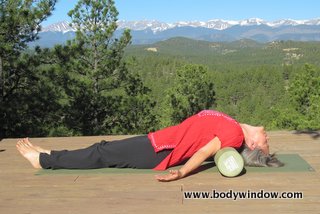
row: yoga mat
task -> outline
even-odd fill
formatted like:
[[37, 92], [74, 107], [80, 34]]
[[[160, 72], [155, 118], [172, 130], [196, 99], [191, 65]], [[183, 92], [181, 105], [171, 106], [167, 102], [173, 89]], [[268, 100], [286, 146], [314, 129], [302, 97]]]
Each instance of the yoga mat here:
[[[306, 172], [315, 171], [300, 155], [296, 154], [278, 154], [277, 158], [285, 164], [285, 166], [277, 168], [271, 167], [245, 167], [247, 174], [252, 172], [256, 173], [263, 172]], [[164, 172], [160, 171], [157, 171], [149, 169], [145, 169], [115, 168], [105, 168], [101, 169], [85, 169], [87, 170], [70, 169], [46, 170], [42, 169], [36, 172], [35, 175], [66, 175], [70, 174], [75, 175], [98, 174], [148, 174], [146, 173], [153, 174], [160, 174]], [[214, 172], [219, 172], [217, 168], [213, 162], [206, 162], [197, 169], [195, 173], [202, 171], [207, 173]], [[171, 169], [178, 169], [182, 166], [172, 167]]]

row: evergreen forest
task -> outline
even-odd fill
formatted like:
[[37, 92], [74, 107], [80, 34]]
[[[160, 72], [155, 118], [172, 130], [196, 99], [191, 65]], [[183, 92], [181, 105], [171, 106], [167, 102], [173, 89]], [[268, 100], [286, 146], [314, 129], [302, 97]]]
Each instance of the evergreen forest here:
[[38, 38], [42, 22], [51, 15], [57, 0], [2, 0], [0, 7], [0, 139], [16, 137], [81, 136], [125, 134], [143, 134], [182, 122], [186, 118], [204, 109], [213, 109], [227, 113], [242, 123], [265, 126], [269, 130], [320, 130], [320, 42], [284, 41], [275, 41], [268, 43], [259, 43], [247, 39], [226, 43], [217, 43], [193, 40], [181, 37], [171, 39], [148, 45], [132, 45], [130, 30], [124, 30], [119, 37], [115, 37], [118, 13], [113, 0], [79, 0], [74, 9], [69, 12], [72, 24], [77, 30], [75, 39], [49, 49], [40, 47], [31, 48], [27, 45]]

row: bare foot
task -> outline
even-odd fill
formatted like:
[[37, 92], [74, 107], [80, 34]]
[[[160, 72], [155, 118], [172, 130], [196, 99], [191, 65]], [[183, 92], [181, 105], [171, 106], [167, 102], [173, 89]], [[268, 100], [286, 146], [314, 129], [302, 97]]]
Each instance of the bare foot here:
[[33, 167], [38, 169], [42, 168], [40, 164], [39, 159], [40, 152], [33, 148], [32, 144], [30, 144], [23, 139], [24, 140], [19, 140], [16, 145], [17, 149], [21, 154], [21, 155], [25, 158], [31, 163]]
[[49, 150], [44, 149], [38, 146], [34, 145], [30, 142], [28, 138], [24, 138], [23, 141], [25, 144], [29, 144], [28, 145], [36, 150], [41, 153], [46, 153], [50, 155], [51, 153], [51, 151]]

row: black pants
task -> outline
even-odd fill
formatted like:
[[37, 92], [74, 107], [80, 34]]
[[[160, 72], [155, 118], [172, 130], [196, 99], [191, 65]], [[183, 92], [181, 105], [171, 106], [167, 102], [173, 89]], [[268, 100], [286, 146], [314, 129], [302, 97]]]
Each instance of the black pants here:
[[40, 165], [45, 169], [83, 169], [106, 168], [112, 167], [119, 168], [128, 168], [151, 169], [158, 165], [172, 150], [164, 150], [157, 153], [154, 150], [147, 136], [138, 136], [122, 140], [106, 142], [108, 141], [101, 141], [100, 143], [96, 143], [89, 147], [84, 149], [74, 150], [70, 151], [66, 150], [58, 151], [51, 151], [50, 155], [44, 153], [40, 153]]

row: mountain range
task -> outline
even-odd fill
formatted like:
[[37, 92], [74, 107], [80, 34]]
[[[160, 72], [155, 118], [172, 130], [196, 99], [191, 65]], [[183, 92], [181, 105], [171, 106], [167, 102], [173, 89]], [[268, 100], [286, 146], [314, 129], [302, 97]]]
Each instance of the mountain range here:
[[[130, 21], [118, 20], [118, 28], [114, 36], [120, 35], [123, 30], [127, 28], [131, 30], [132, 40], [132, 44], [149, 44], [160, 41], [166, 40], [173, 37], [184, 37], [199, 40], [203, 40], [213, 42], [229, 42], [244, 39], [251, 39], [262, 43], [280, 40], [309, 41], [320, 41], [320, 19], [304, 20], [298, 20], [286, 19], [270, 22], [257, 18], [251, 18], [245, 20], [231, 21], [218, 19], [206, 21], [182, 21], [174, 23], [167, 23], [154, 20]], [[51, 47], [56, 44], [63, 44], [68, 40], [74, 38], [75, 34], [75, 30], [67, 21], [63, 21], [44, 27], [39, 34], [40, 39], [30, 45], [38, 45], [47, 47]]]

